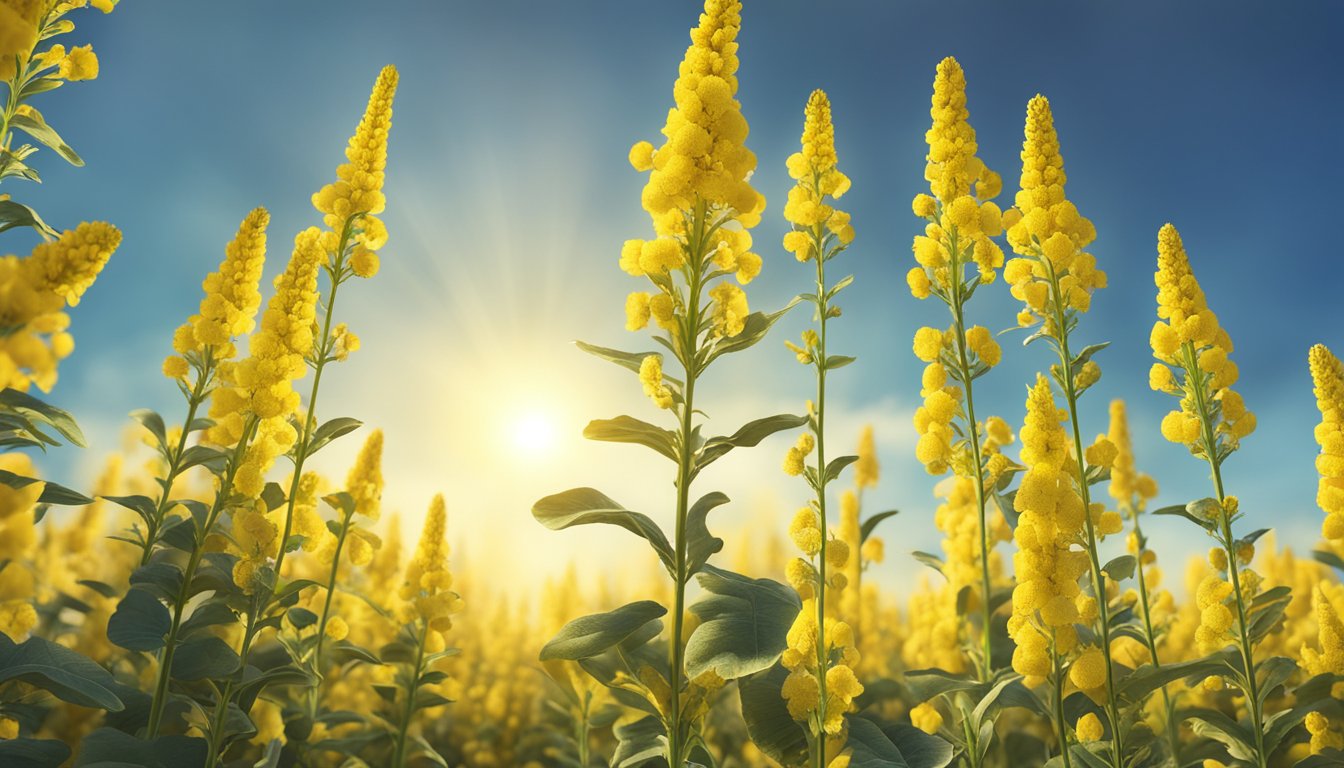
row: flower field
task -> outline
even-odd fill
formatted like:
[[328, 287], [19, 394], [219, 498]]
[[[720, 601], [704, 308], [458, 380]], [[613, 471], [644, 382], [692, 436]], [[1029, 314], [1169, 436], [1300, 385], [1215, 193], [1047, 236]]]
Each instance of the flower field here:
[[[846, 100], [811, 92], [791, 105], [788, 149], [757, 155], [746, 95], [807, 68], [743, 72], [742, 0], [684, 7], [689, 38], [657, 132], [608, 153], [626, 157], [643, 212], [583, 270], [621, 293], [591, 290], [616, 346], [577, 341], [592, 379], [630, 415], [584, 414], [582, 438], [601, 444], [605, 464], [573, 462], [573, 476], [512, 516], [472, 514], [440, 475], [414, 479], [414, 510], [389, 503], [404, 472], [393, 447], [418, 441], [420, 455], [468, 442], [469, 407], [443, 396], [448, 428], [417, 411], [428, 437], [359, 413], [397, 398], [368, 377], [414, 377], [437, 352], [419, 348], [400, 361], [407, 372], [358, 372], [370, 350], [360, 341], [384, 265], [420, 242], [398, 239], [394, 114], [419, 115], [390, 64], [343, 88], [369, 94], [362, 115], [289, 104], [324, 117], [308, 138], [326, 162], [298, 226], [255, 203], [249, 211], [201, 207], [234, 235], [219, 243], [191, 310], [157, 341], [153, 382], [124, 422], [122, 444], [75, 483], [46, 468], [93, 443], [59, 377], [84, 354], [76, 307], [109, 281], [98, 279], [132, 241], [94, 210], [67, 222], [38, 211], [56, 183], [95, 174], [56, 128], [79, 110], [101, 61], [84, 31], [107, 15], [151, 14], [148, 4], [118, 0], [0, 0], [0, 767], [1324, 768], [1344, 765], [1344, 369], [1337, 322], [1309, 325], [1317, 344], [1293, 352], [1302, 386], [1285, 397], [1311, 413], [1315, 428], [1275, 453], [1318, 483], [1306, 529], [1259, 501], [1265, 472], [1243, 460], [1257, 437], [1255, 378], [1283, 373], [1237, 365], [1238, 306], [1200, 282], [1224, 269], [1223, 257], [1168, 222], [1145, 233], [1145, 253], [1111, 254], [1065, 154], [1083, 139], [1046, 94], [1027, 99], [1013, 125], [971, 111], [976, 83], [997, 77], [948, 57], [927, 60], [928, 101], [901, 105], [924, 129], [924, 177], [892, 180], [849, 158]], [[1114, 329], [1093, 310], [1112, 278], [1142, 277], [1151, 358], [1138, 367], [1109, 347]], [[853, 419], [854, 381], [896, 391], [916, 405], [898, 421], [923, 483], [893, 483], [890, 437]], [[518, 525], [573, 548], [539, 579], [510, 576], [493, 543], [525, 539]], [[879, 184], [912, 190], [909, 207], [886, 211], [895, 241], [869, 235], [850, 190]], [[525, 412], [514, 423], [514, 453], [576, 450], [579, 437]], [[530, 489], [544, 476], [520, 457], [477, 480], [478, 494]], [[875, 252], [906, 276], [870, 294], [856, 254]], [[806, 395], [776, 408], [778, 397], [743, 395], [743, 367]], [[769, 494], [752, 520], [717, 484], [729, 475]], [[863, 329], [860, 296], [900, 306], [901, 324]], [[872, 368], [851, 345], [874, 336], [898, 370]], [[1001, 134], [1021, 150], [1008, 168], [980, 142]], [[1138, 436], [1155, 433], [1176, 451], [1148, 461]], [[546, 202], [511, 200], [512, 216], [543, 215]], [[886, 506], [937, 499], [924, 518]], [[560, 378], [543, 364], [526, 366], [532, 381]], [[1102, 377], [1136, 382], [1112, 398]], [[765, 167], [788, 174], [767, 196]], [[939, 544], [913, 552], [910, 530]]]

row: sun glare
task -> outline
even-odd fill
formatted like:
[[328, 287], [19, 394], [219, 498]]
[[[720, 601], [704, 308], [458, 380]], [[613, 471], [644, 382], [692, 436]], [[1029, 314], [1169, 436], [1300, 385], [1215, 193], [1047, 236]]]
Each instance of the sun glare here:
[[545, 412], [533, 410], [518, 413], [514, 418], [511, 429], [512, 442], [515, 448], [531, 456], [542, 456], [551, 452], [556, 442], [557, 431], [554, 415]]

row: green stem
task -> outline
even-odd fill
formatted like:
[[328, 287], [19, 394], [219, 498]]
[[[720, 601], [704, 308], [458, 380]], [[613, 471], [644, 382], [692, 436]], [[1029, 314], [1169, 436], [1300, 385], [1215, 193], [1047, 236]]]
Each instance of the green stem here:
[[203, 530], [199, 533], [182, 576], [180, 588], [174, 602], [172, 622], [160, 657], [146, 733], [149, 738], [157, 736], [167, 699], [172, 664], [186, 606], [191, 596], [190, 588], [205, 553], [204, 544], [227, 504], [236, 472], [256, 425], [255, 419], [249, 419], [239, 441], [206, 520]]
[[1099, 560], [1097, 535], [1092, 521], [1090, 491], [1087, 479], [1083, 445], [1077, 403], [1078, 396], [1071, 367], [1072, 358], [1068, 342], [1069, 336], [1064, 308], [1065, 298], [1060, 290], [1059, 277], [1050, 261], [1042, 255], [1040, 259], [1049, 272], [1061, 368], [1060, 383], [1067, 401], [1074, 445], [1079, 493], [1082, 501], [1092, 586], [1098, 607], [1102, 650], [1106, 671], [1106, 712], [1110, 721], [1113, 753], [1111, 763], [1114, 768], [1124, 768], [1123, 731], [1117, 701], [1112, 661], [1110, 615], [1104, 577]]
[[[1131, 506], [1130, 510], [1133, 517], [1135, 537], [1140, 543], [1138, 557], [1137, 569], [1141, 611], [1145, 633], [1145, 643], [1149, 651], [1151, 663], [1156, 670], [1161, 668], [1157, 648], [1156, 637], [1151, 616], [1150, 597], [1143, 568], [1143, 557], [1147, 553], [1146, 540], [1141, 531], [1138, 509]], [[1170, 695], [1165, 685], [1160, 687], [1163, 702], [1164, 724], [1164, 735], [1172, 757], [1179, 765], [1179, 739], [1175, 729], [1174, 712]]]
[[192, 423], [208, 392], [208, 385], [213, 377], [213, 356], [208, 351], [205, 361], [188, 400], [188, 411], [176, 446], [168, 456], [168, 466], [162, 482], [162, 490], [156, 505], [156, 512], [152, 521], [147, 521], [147, 531], [139, 565], [144, 566], [150, 561], [165, 516], [171, 504], [171, 490], [174, 482], [183, 470], [181, 465]]
[[668, 722], [668, 766], [679, 768], [685, 763], [681, 701], [681, 691], [684, 675], [684, 622], [687, 567], [686, 519], [689, 507], [689, 489], [692, 477], [694, 393], [698, 364], [698, 347], [703, 266], [706, 208], [704, 200], [698, 200], [694, 214], [694, 223], [688, 244], [688, 300], [686, 308], [686, 324], [680, 329], [681, 355], [685, 378], [680, 422], [675, 539], [675, 569], [673, 631], [670, 653], [670, 718]]
[[[816, 625], [817, 675], [819, 688], [818, 717], [821, 727], [816, 746], [815, 763], [818, 768], [826, 768], [826, 741], [825, 726], [828, 700], [826, 676], [829, 659], [829, 649], [826, 644], [825, 621], [826, 588], [828, 579], [827, 546], [829, 535], [826, 498], [827, 477], [825, 451], [825, 423], [827, 339], [829, 304], [826, 293], [824, 236], [819, 223], [812, 228], [816, 265], [816, 291], [819, 320], [818, 345], [814, 362], [817, 372], [816, 426], [817, 460], [816, 467], [817, 501], [821, 539], [818, 562], [818, 581], [816, 605]], [[854, 551], [849, 556], [860, 557], [859, 551]]]
[[1051, 654], [1053, 666], [1054, 708], [1056, 727], [1064, 768], [1071, 768], [1071, 758], [1069, 746], [1068, 728], [1063, 705], [1063, 672], [1058, 651], [1055, 642], [1054, 631], [1052, 627], [1051, 632]]
[[405, 703], [397, 736], [393, 760], [391, 764], [392, 768], [403, 768], [405, 764], [405, 751], [407, 738], [414, 714], [414, 703], [419, 681], [422, 674], [422, 668], [426, 638], [428, 630], [428, 622], [422, 619], [416, 658], [412, 670], [413, 674], [406, 692]]
[[1208, 407], [1210, 398], [1205, 389], [1207, 377], [1199, 367], [1193, 343], [1186, 341], [1182, 348], [1187, 376], [1195, 379], [1193, 389], [1196, 407], [1200, 417], [1203, 446], [1206, 459], [1209, 465], [1220, 510], [1220, 524], [1219, 537], [1227, 555], [1229, 576], [1232, 583], [1237, 612], [1238, 644], [1243, 663], [1244, 687], [1255, 737], [1256, 759], [1258, 768], [1267, 768], [1268, 760], [1264, 745], [1264, 718], [1254, 662], [1254, 651], [1247, 619], [1246, 607], [1238, 566], [1236, 541], [1232, 532], [1230, 518], [1225, 509], [1226, 496], [1221, 471], [1222, 460], [1218, 453], [1218, 446], [1213, 423]]
[[332, 563], [326, 584], [326, 594], [317, 627], [317, 633], [312, 657], [313, 661], [313, 671], [318, 675], [319, 683], [307, 692], [310, 717], [315, 718], [321, 697], [320, 682], [323, 677], [323, 667], [322, 660], [325, 636], [325, 629], [328, 623], [338, 578], [340, 558], [349, 530], [353, 514], [353, 509], [345, 514], [332, 559]]
[[966, 345], [964, 278], [957, 230], [954, 226], [949, 233], [952, 260], [951, 279], [952, 299], [949, 304], [954, 320], [960, 379], [964, 387], [967, 416], [967, 431], [971, 443], [972, 461], [975, 467], [973, 480], [976, 494], [980, 544], [981, 587], [982, 591], [982, 649], [981, 680], [987, 682], [993, 677], [992, 642], [991, 630], [992, 626], [990, 552], [983, 456], [974, 404], [972, 379]]

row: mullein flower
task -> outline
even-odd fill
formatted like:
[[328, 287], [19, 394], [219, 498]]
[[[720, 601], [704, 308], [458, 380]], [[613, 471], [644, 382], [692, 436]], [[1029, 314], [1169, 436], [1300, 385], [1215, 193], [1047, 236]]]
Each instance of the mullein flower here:
[[235, 356], [234, 338], [252, 333], [261, 298], [258, 288], [265, 260], [266, 236], [269, 214], [264, 208], [256, 208], [243, 219], [234, 238], [226, 247], [225, 257], [217, 270], [206, 277], [202, 286], [205, 294], [198, 313], [192, 316], [176, 331], [173, 341], [174, 350], [181, 358], [171, 358], [165, 362], [165, 372], [170, 368], [186, 373], [186, 363], [193, 359], [199, 363], [207, 356], [215, 363], [231, 360]]
[[1013, 656], [1013, 669], [1025, 676], [1029, 685], [1036, 685], [1049, 676], [1056, 658], [1064, 658], [1077, 647], [1077, 634], [1072, 624], [1080, 620], [1077, 604], [1081, 593], [1077, 580], [1087, 571], [1087, 554], [1072, 548], [1082, 540], [1085, 513], [1082, 500], [1071, 482], [1075, 460], [1070, 454], [1062, 421], [1066, 414], [1057, 407], [1047, 379], [1039, 375], [1027, 401], [1027, 417], [1021, 433], [1023, 462], [1026, 467], [1013, 507], [1021, 514], [1013, 535], [1019, 549], [1013, 558], [1017, 581], [1012, 598], [1013, 614], [1008, 626], [1017, 648]]
[[[1172, 411], [1162, 420], [1162, 433], [1169, 441], [1186, 445], [1196, 456], [1203, 456], [1210, 447], [1219, 461], [1238, 447], [1239, 443], [1255, 429], [1255, 415], [1247, 410], [1240, 395], [1231, 388], [1239, 376], [1237, 365], [1229, 360], [1233, 344], [1208, 307], [1203, 293], [1193, 273], [1179, 234], [1171, 224], [1165, 224], [1159, 232], [1157, 285], [1159, 321], [1152, 327], [1151, 344], [1156, 362], [1149, 382], [1162, 385], [1156, 388], [1182, 395], [1179, 410]], [[1157, 365], [1183, 371], [1184, 385], [1176, 386], [1174, 376], [1157, 372]], [[1214, 445], [1206, 446], [1203, 429], [1207, 421], [1214, 427]]]
[[1066, 177], [1049, 101], [1043, 96], [1038, 95], [1029, 101], [1022, 154], [1023, 169], [1014, 208], [1005, 217], [1008, 242], [1020, 257], [1009, 261], [1003, 273], [1013, 296], [1026, 304], [1018, 318], [1020, 325], [1029, 326], [1043, 321], [1046, 335], [1058, 338], [1067, 331], [1060, 324], [1075, 314], [1088, 311], [1093, 291], [1106, 286], [1106, 273], [1096, 268], [1096, 258], [1083, 250], [1096, 238], [1095, 228], [1064, 195]]
[[235, 489], [245, 497], [258, 498], [264, 483], [264, 477], [274, 460], [293, 447], [298, 435], [289, 420], [299, 409], [299, 397], [292, 384], [306, 372], [305, 357], [312, 349], [317, 299], [317, 278], [323, 254], [319, 244], [320, 234], [315, 227], [298, 234], [293, 254], [285, 271], [275, 279], [275, 292], [262, 317], [259, 330], [249, 340], [249, 357], [223, 366], [221, 372], [223, 383], [213, 394], [209, 414], [217, 423], [207, 434], [211, 441], [221, 445], [233, 445], [243, 438], [244, 425], [248, 417], [257, 419], [256, 435], [246, 452], [235, 477]]
[[[967, 304], [979, 285], [993, 282], [1003, 262], [1003, 252], [992, 238], [1002, 234], [1002, 210], [991, 200], [1001, 192], [1002, 179], [977, 156], [976, 134], [969, 122], [965, 75], [957, 60], [948, 56], [937, 65], [929, 114], [933, 121], [925, 136], [928, 147], [925, 177], [931, 194], [919, 194], [912, 200], [912, 212], [925, 221], [924, 234], [915, 237], [912, 248], [917, 265], [906, 274], [911, 293], [920, 300], [934, 295], [948, 306], [953, 324], [945, 330], [923, 327], [914, 335], [914, 355], [927, 364], [921, 377], [923, 403], [914, 416], [917, 433], [916, 456], [930, 474], [940, 475], [952, 470], [954, 477], [968, 480], [947, 495], [969, 503], [971, 529], [947, 521], [948, 543], [980, 576], [970, 583], [971, 604], [979, 608], [978, 672], [986, 681], [992, 674], [991, 621], [991, 529], [995, 527], [986, 506], [990, 486], [1007, 467], [1002, 459], [991, 469], [986, 424], [976, 417], [973, 382], [1001, 362], [1001, 349], [987, 328], [967, 324]], [[963, 552], [963, 544], [974, 544], [974, 551]], [[964, 509], [960, 502], [948, 508]]]
[[1344, 546], [1344, 365], [1324, 346], [1319, 344], [1312, 347], [1309, 354], [1309, 363], [1318, 408], [1321, 414], [1321, 421], [1315, 429], [1315, 438], [1321, 449], [1315, 463], [1321, 479], [1318, 484], [1317, 503], [1326, 515], [1322, 525], [1322, 536], [1337, 547]]
[[[830, 100], [822, 90], [813, 90], [805, 107], [801, 149], [786, 160], [789, 174], [795, 181], [782, 215], [793, 225], [782, 243], [801, 262], [813, 262], [816, 280], [811, 300], [816, 306], [816, 326], [803, 334], [804, 346], [789, 345], [799, 362], [814, 369], [818, 395], [808, 427], [784, 458], [785, 474], [805, 476], [816, 495], [795, 516], [789, 533], [807, 559], [794, 559], [785, 574], [802, 599], [802, 609], [789, 632], [782, 663], [791, 672], [780, 690], [792, 718], [805, 724], [810, 760], [818, 768], [825, 768], [845, 752], [845, 714], [855, 708], [854, 698], [864, 691], [853, 670], [860, 660], [853, 627], [838, 614], [845, 590], [858, 590], [859, 585], [847, 583], [850, 566], [862, 557], [856, 535], [853, 543], [833, 534], [829, 525], [827, 484], [830, 480], [825, 450], [826, 382], [828, 370], [835, 367], [827, 351], [828, 321], [840, 315], [840, 308], [831, 302], [842, 285], [828, 285], [824, 266], [851, 243], [855, 234], [849, 215], [832, 204], [850, 188], [850, 180], [839, 170]], [[815, 452], [817, 465], [808, 468], [806, 459]]]
[[355, 246], [351, 258], [351, 267], [357, 276], [370, 277], [378, 271], [378, 258], [375, 252], [385, 245], [387, 238], [386, 226], [375, 215], [384, 212], [386, 201], [382, 189], [384, 185], [388, 140], [392, 119], [392, 105], [399, 79], [397, 69], [390, 65], [382, 69], [371, 92], [364, 115], [349, 141], [345, 154], [348, 162], [337, 167], [337, 181], [325, 186], [312, 196], [312, 204], [321, 213], [328, 230], [323, 236], [323, 245], [329, 254], [336, 251], [344, 228], [353, 224]]
[[452, 627], [452, 615], [460, 611], [462, 603], [460, 597], [452, 591], [453, 579], [448, 569], [449, 548], [446, 537], [446, 507], [442, 495], [436, 495], [432, 502], [414, 555], [407, 565], [398, 595], [402, 601], [401, 618], [406, 623], [423, 622], [434, 639], [428, 640], [428, 647], [442, 649], [444, 636]]
[[1182, 371], [1181, 382], [1159, 373], [1150, 374], [1150, 380], [1165, 384], [1160, 388], [1180, 397], [1180, 410], [1169, 412], [1162, 422], [1162, 434], [1170, 441], [1186, 445], [1192, 455], [1201, 458], [1210, 466], [1215, 496], [1189, 505], [1188, 511], [1220, 545], [1209, 560], [1215, 571], [1202, 581], [1195, 597], [1201, 616], [1195, 636], [1196, 644], [1205, 653], [1236, 644], [1241, 667], [1230, 679], [1246, 697], [1253, 742], [1247, 746], [1259, 768], [1267, 767], [1269, 755], [1264, 743], [1265, 697], [1261, 696], [1252, 630], [1247, 620], [1262, 579], [1250, 566], [1254, 551], [1253, 539], [1236, 539], [1232, 524], [1242, 516], [1237, 497], [1225, 493], [1221, 466], [1255, 428], [1255, 418], [1231, 386], [1238, 380], [1237, 366], [1228, 359], [1234, 345], [1210, 308], [1194, 275], [1178, 231], [1169, 223], [1159, 231], [1157, 286], [1158, 320], [1151, 333], [1151, 346], [1159, 364]]
[[68, 331], [69, 318], [62, 310], [67, 306], [76, 306], [84, 293], [92, 284], [122, 240], [118, 228], [104, 222], [86, 222], [62, 234], [55, 240], [37, 245], [28, 257], [0, 256], [0, 386], [26, 391], [34, 384], [43, 391], [49, 391], [56, 381], [58, 361], [73, 352], [74, 342]]

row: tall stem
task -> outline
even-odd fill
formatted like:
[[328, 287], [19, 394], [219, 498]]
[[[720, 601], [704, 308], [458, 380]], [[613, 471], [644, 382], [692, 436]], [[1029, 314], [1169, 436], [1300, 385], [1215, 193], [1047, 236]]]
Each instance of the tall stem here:
[[151, 558], [164, 518], [171, 503], [171, 491], [174, 481], [183, 470], [182, 465], [187, 439], [199, 408], [204, 401], [213, 372], [212, 356], [207, 353], [206, 360], [189, 396], [187, 416], [175, 447], [168, 456], [168, 464], [153, 520], [147, 522], [147, 531], [139, 565], [146, 565]]
[[695, 209], [693, 226], [688, 239], [688, 297], [685, 326], [680, 329], [681, 362], [685, 373], [685, 380], [680, 418], [679, 451], [675, 532], [675, 569], [673, 631], [670, 653], [671, 716], [668, 725], [668, 761], [671, 768], [679, 768], [685, 763], [681, 701], [681, 691], [684, 675], [684, 625], [687, 554], [685, 528], [689, 505], [689, 488], [692, 476], [694, 393], [698, 364], [698, 348], [705, 225], [707, 206], [703, 200], [698, 200]]
[[[1148, 551], [1145, 543], [1139, 547], [1137, 569], [1141, 614], [1144, 623], [1145, 643], [1149, 652], [1151, 662], [1155, 669], [1161, 669], [1157, 648], [1156, 636], [1151, 615], [1151, 601], [1143, 568], [1143, 557]], [[1164, 725], [1164, 735], [1173, 760], [1179, 764], [1179, 738], [1176, 732], [1172, 702], [1167, 688], [1164, 684], [1160, 689], [1163, 701]], [[1139, 542], [1145, 542], [1140, 525], [1138, 508], [1130, 508], [1134, 524], [1134, 534]]]
[[991, 624], [992, 620], [991, 594], [992, 582], [989, 561], [990, 544], [989, 539], [983, 457], [977, 420], [974, 407], [973, 386], [966, 346], [966, 331], [964, 315], [965, 302], [963, 268], [956, 226], [952, 227], [949, 234], [952, 263], [951, 276], [951, 300], [949, 305], [953, 315], [961, 383], [964, 387], [967, 416], [967, 431], [970, 438], [979, 527], [982, 603], [982, 648], [981, 681], [988, 681], [993, 675]]
[[405, 764], [406, 741], [414, 714], [414, 702], [419, 680], [421, 676], [426, 638], [428, 630], [428, 622], [422, 619], [417, 648], [417, 654], [408, 688], [405, 697], [405, 703], [395, 745], [393, 760], [391, 764], [392, 768], [403, 768]]
[[1096, 531], [1092, 519], [1090, 493], [1084, 460], [1084, 451], [1077, 405], [1078, 396], [1071, 367], [1072, 359], [1069, 347], [1069, 335], [1064, 308], [1065, 297], [1060, 289], [1059, 277], [1049, 259], [1040, 255], [1049, 273], [1057, 334], [1057, 348], [1060, 358], [1060, 382], [1068, 405], [1077, 471], [1077, 484], [1082, 503], [1093, 592], [1098, 606], [1102, 651], [1106, 669], [1107, 713], [1110, 724], [1113, 751], [1111, 763], [1115, 768], [1124, 768], [1122, 727], [1117, 701], [1112, 661], [1110, 615], [1104, 577], [1099, 560]]
[[[817, 651], [817, 674], [819, 690], [818, 716], [821, 726], [815, 750], [815, 761], [817, 768], [826, 768], [826, 744], [825, 727], [828, 700], [826, 675], [829, 658], [829, 649], [826, 644], [825, 619], [826, 588], [828, 580], [827, 545], [829, 536], [826, 488], [828, 479], [825, 449], [825, 416], [827, 361], [827, 334], [829, 307], [825, 277], [825, 254], [822, 227], [819, 223], [813, 227], [812, 234], [816, 257], [816, 291], [819, 320], [818, 344], [815, 362], [817, 373], [816, 427], [817, 461], [816, 465], [817, 499], [821, 543], [819, 553], [816, 610], [817, 635], [815, 644]], [[854, 551], [849, 556], [859, 558], [860, 552]]]
[[1227, 556], [1228, 568], [1237, 610], [1238, 644], [1243, 666], [1247, 707], [1251, 715], [1255, 739], [1257, 766], [1266, 768], [1268, 760], [1264, 745], [1263, 713], [1254, 661], [1254, 651], [1251, 639], [1243, 590], [1240, 579], [1235, 540], [1231, 527], [1231, 520], [1225, 509], [1226, 497], [1221, 472], [1221, 458], [1218, 454], [1218, 443], [1208, 406], [1209, 397], [1205, 389], [1207, 377], [1198, 366], [1197, 356], [1193, 344], [1187, 340], [1182, 347], [1188, 379], [1194, 377], [1194, 396], [1201, 423], [1201, 436], [1206, 459], [1211, 469], [1211, 474], [1220, 510], [1220, 524], [1219, 537]]
[[256, 419], [249, 419], [234, 452], [227, 471], [222, 480], [203, 529], [198, 535], [182, 576], [180, 587], [174, 603], [172, 620], [161, 655], [146, 733], [151, 739], [157, 735], [166, 703], [171, 674], [171, 669], [186, 605], [190, 598], [190, 588], [205, 552], [204, 542], [210, 534], [226, 506], [232, 490], [232, 484], [239, 464], [255, 428]]
[[1070, 747], [1068, 735], [1068, 727], [1065, 717], [1063, 702], [1063, 672], [1055, 640], [1055, 635], [1052, 627], [1051, 632], [1051, 656], [1053, 665], [1054, 707], [1057, 734], [1064, 768], [1071, 768], [1071, 762]]

